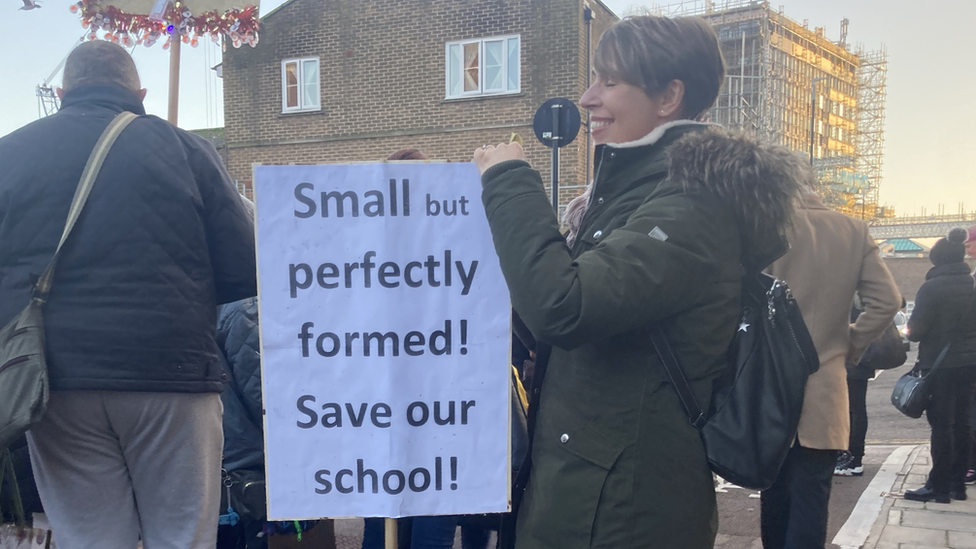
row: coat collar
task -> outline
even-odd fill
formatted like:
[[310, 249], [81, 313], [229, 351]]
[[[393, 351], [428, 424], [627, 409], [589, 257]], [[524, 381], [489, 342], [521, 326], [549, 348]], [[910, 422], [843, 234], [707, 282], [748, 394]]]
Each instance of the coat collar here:
[[657, 143], [665, 134], [671, 128], [682, 126], [698, 126], [704, 128], [717, 125], [705, 123], [685, 119], [668, 122], [657, 127], [645, 136], [637, 140], [623, 143], [608, 143], [606, 147], [621, 149], [634, 148]]
[[964, 262], [959, 262], [935, 266], [928, 271], [926, 275], [926, 280], [942, 276], [965, 275], [970, 275], [970, 270], [968, 265]]
[[142, 102], [135, 93], [120, 86], [108, 85], [84, 85], [67, 91], [62, 101], [62, 108], [69, 108], [88, 104], [110, 109], [117, 112], [129, 111], [139, 115], [145, 115], [146, 111]]
[[819, 195], [812, 191], [810, 191], [803, 194], [801, 198], [800, 208], [808, 210], [830, 210], [823, 204]]

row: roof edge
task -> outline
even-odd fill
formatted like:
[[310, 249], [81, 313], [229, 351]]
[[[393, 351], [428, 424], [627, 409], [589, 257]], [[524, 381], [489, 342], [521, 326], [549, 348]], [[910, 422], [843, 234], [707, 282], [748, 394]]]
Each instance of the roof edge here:
[[276, 13], [284, 7], [294, 2], [296, 0], [286, 0], [271, 10], [266, 14], [261, 15], [259, 17], [262, 21]]

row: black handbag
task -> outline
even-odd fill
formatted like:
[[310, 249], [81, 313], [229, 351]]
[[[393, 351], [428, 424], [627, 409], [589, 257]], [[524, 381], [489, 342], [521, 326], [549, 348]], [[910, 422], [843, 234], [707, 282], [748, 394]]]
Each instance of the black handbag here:
[[760, 490], [768, 488], [776, 479], [796, 436], [807, 378], [819, 369], [819, 357], [792, 293], [784, 282], [763, 273], [743, 277], [740, 323], [728, 350], [728, 367], [725, 375], [716, 384], [709, 411], [703, 410], [696, 401], [681, 366], [669, 345], [665, 330], [660, 326], [648, 330], [652, 342], [691, 422], [700, 432], [711, 469], [721, 477], [739, 486]]
[[50, 291], [59, 254], [82, 210], [102, 164], [117, 137], [137, 115], [129, 112], [123, 112], [115, 117], [101, 135], [89, 157], [74, 195], [59, 244], [46, 269], [34, 287], [29, 304], [0, 330], [0, 448], [4, 448], [39, 421], [45, 413], [49, 394], [45, 353], [44, 326], [42, 310]]
[[897, 409], [910, 418], [919, 419], [928, 406], [932, 399], [931, 384], [931, 377], [941, 365], [951, 346], [951, 342], [945, 345], [930, 369], [925, 373], [917, 367], [900, 377], [894, 386], [890, 401]]
[[248, 468], [225, 471], [223, 478], [224, 485], [227, 489], [228, 504], [243, 518], [261, 522], [266, 519], [267, 513], [265, 469], [261, 468]]
[[884, 370], [896, 368], [901, 366], [907, 361], [907, 355], [901, 335], [893, 321], [885, 330], [879, 338], [870, 345], [861, 358], [857, 365], [869, 370]]

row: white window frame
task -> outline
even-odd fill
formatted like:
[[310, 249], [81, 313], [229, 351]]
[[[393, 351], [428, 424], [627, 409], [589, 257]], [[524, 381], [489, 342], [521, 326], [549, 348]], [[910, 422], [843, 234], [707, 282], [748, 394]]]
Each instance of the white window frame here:
[[[308, 112], [321, 111], [321, 67], [320, 58], [316, 56], [314, 57], [292, 58], [281, 60], [281, 104], [283, 113]], [[314, 61], [318, 69], [319, 77], [316, 83], [318, 100], [318, 104], [314, 105], [304, 105], [305, 93], [304, 94], [305, 81], [304, 76], [305, 62]], [[298, 105], [294, 107], [289, 107], [287, 103], [288, 101], [287, 79], [286, 66], [291, 63], [296, 63], [298, 68]]]
[[[452, 41], [445, 44], [445, 99], [507, 95], [521, 93], [522, 73], [521, 69], [522, 47], [520, 34], [495, 36], [476, 39]], [[501, 69], [502, 79], [501, 89], [485, 91], [485, 42], [501, 41], [503, 45], [502, 65]], [[478, 43], [478, 89], [465, 92], [463, 88], [464, 78], [464, 45]], [[509, 60], [508, 49], [510, 40], [516, 40], [518, 47], [518, 85], [509, 90]], [[451, 87], [451, 46], [457, 46], [461, 48], [460, 65], [455, 67], [461, 79], [461, 93], [452, 94]]]

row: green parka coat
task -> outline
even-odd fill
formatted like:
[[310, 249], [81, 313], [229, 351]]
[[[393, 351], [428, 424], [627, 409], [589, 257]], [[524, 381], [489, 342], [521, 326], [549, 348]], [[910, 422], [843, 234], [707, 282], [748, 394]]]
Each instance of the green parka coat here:
[[[516, 544], [517, 549], [637, 548], [702, 549], [713, 547], [717, 526], [714, 486], [699, 434], [688, 419], [650, 343], [645, 327], [662, 322], [700, 403], [709, 403], [713, 384], [726, 366], [725, 353], [737, 324], [743, 264], [755, 264], [743, 246], [767, 257], [786, 248], [780, 232], [767, 235], [766, 242], [748, 242], [740, 232], [742, 192], [764, 175], [768, 151], [751, 142], [686, 122], [662, 127], [636, 143], [598, 146], [590, 201], [574, 245], [569, 249], [554, 217], [539, 174], [522, 161], [503, 162], [485, 171], [483, 200], [501, 266], [511, 292], [513, 307], [539, 341], [553, 345], [544, 382], [536, 388], [531, 473], [518, 517]], [[682, 182], [668, 176], [676, 159], [666, 154], [682, 136]], [[755, 155], [740, 166], [739, 154]], [[792, 211], [790, 199], [777, 204]], [[752, 188], [757, 204], [762, 193]]]

